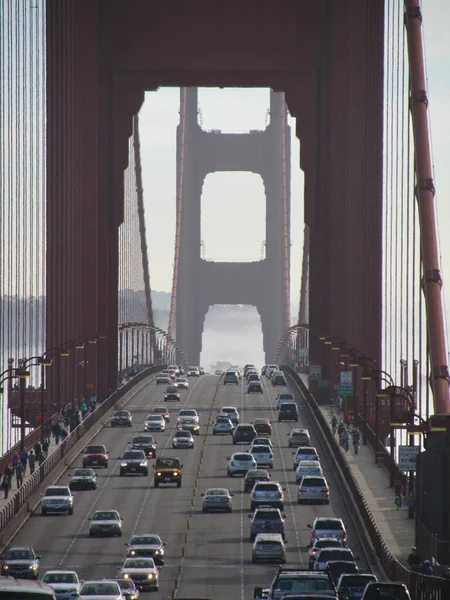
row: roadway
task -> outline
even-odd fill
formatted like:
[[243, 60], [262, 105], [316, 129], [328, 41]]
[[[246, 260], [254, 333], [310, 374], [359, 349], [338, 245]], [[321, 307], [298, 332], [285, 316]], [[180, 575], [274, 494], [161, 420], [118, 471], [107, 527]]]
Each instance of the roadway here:
[[[121, 429], [105, 427], [91, 443], [105, 443], [110, 453], [110, 468], [99, 471], [97, 491], [76, 491], [74, 515], [41, 516], [39, 511], [29, 520], [14, 540], [13, 545], [31, 545], [41, 557], [41, 576], [50, 568], [76, 569], [81, 579], [107, 578], [115, 576], [124, 555], [124, 544], [133, 533], [157, 533], [167, 542], [165, 564], [160, 573], [160, 589], [152, 597], [167, 598], [174, 590], [178, 597], [202, 597], [216, 600], [229, 598], [252, 599], [254, 586], [269, 584], [277, 567], [273, 565], [253, 565], [251, 561], [252, 545], [249, 540], [249, 494], [243, 494], [241, 477], [229, 478], [226, 473], [226, 457], [246, 446], [233, 446], [230, 436], [212, 436], [212, 423], [219, 406], [234, 405], [239, 409], [242, 424], [259, 416], [272, 419], [275, 463], [271, 476], [286, 488], [285, 499], [287, 550], [287, 566], [308, 567], [307, 546], [310, 538], [307, 526], [317, 515], [342, 516], [347, 527], [349, 545], [360, 559], [360, 568], [367, 569], [363, 553], [346, 507], [345, 499], [340, 496], [332, 469], [310, 426], [311, 444], [318, 448], [331, 490], [330, 506], [297, 504], [295, 477], [292, 467], [292, 450], [287, 445], [287, 434], [295, 423], [276, 423], [275, 397], [283, 388], [266, 386], [263, 395], [244, 394], [244, 385], [221, 385], [217, 376], [204, 376], [198, 379], [190, 379], [190, 391], [183, 391], [180, 403], [170, 403], [172, 418], [164, 433], [154, 434], [158, 442], [157, 455], [180, 456], [184, 466], [182, 487], [164, 486], [155, 490], [151, 486], [152, 468], [149, 477], [119, 477], [119, 458], [134, 434], [143, 429], [144, 420], [150, 408], [163, 402], [164, 386], [151, 383], [143, 388], [126, 407], [133, 413], [133, 427]], [[172, 450], [170, 439], [177, 410], [183, 406], [196, 408], [200, 414], [201, 431], [194, 450]], [[97, 509], [117, 509], [124, 520], [123, 538], [89, 538], [89, 517]], [[209, 487], [227, 487], [234, 494], [232, 514], [202, 514], [200, 493]], [[299, 426], [309, 426], [306, 410], [301, 410]], [[68, 483], [69, 479], [65, 473], [59, 483]], [[73, 465], [81, 465], [81, 455]]]

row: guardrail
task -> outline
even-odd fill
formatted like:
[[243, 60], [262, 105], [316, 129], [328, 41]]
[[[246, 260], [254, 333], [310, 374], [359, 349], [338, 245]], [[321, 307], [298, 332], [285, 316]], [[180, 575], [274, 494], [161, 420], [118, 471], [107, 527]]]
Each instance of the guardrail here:
[[5, 529], [19, 511], [28, 501], [55, 466], [59, 464], [64, 457], [92, 426], [96, 424], [117, 402], [137, 384], [150, 375], [159, 371], [164, 367], [161, 365], [155, 365], [144, 370], [131, 379], [124, 385], [110, 396], [101, 404], [84, 420], [69, 435], [48, 457], [24, 483], [11, 498], [11, 499], [0, 512], [0, 534]]
[[391, 580], [403, 582], [408, 588], [413, 600], [448, 600], [450, 596], [450, 580], [433, 576], [425, 576], [411, 571], [398, 561], [386, 545], [379, 529], [357, 481], [350, 468], [344, 453], [338, 444], [315, 399], [299, 376], [290, 366], [279, 367], [293, 380], [301, 391], [312, 414], [319, 425], [318, 429], [326, 440], [345, 478], [366, 527], [372, 543], [387, 575]]

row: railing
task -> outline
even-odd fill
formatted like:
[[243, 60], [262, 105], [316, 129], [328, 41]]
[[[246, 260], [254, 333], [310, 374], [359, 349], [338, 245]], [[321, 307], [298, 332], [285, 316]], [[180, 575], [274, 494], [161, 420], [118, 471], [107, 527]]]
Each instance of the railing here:
[[[161, 370], [162, 365], [155, 365], [144, 370], [131, 379], [123, 386], [110, 396], [84, 420], [73, 431], [47, 458], [33, 474], [24, 483], [11, 498], [11, 499], [0, 512], [0, 534], [13, 519], [19, 511], [29, 500], [56, 465], [60, 464], [67, 452], [72, 449], [75, 445], [93, 425], [99, 421], [117, 402], [137, 384], [148, 376]], [[41, 437], [37, 436], [34, 441], [38, 441]], [[28, 438], [36, 432], [33, 431]]]
[[281, 369], [294, 380], [304, 397], [310, 410], [318, 425], [318, 431], [333, 453], [334, 457], [340, 468], [363, 520], [372, 543], [387, 575], [391, 580], [403, 582], [408, 588], [413, 600], [447, 600], [450, 596], [450, 580], [432, 576], [426, 576], [412, 572], [399, 562], [386, 545], [372, 513], [365, 499], [360, 487], [349, 466], [344, 453], [337, 443], [327, 422], [314, 397], [309, 391], [300, 377], [291, 367], [282, 365]]

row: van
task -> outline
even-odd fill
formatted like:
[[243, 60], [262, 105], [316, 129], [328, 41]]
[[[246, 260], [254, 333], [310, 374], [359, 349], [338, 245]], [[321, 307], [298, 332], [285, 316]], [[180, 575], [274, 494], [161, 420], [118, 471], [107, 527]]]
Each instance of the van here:
[[9, 577], [0, 577], [0, 600], [56, 600], [55, 593], [51, 586], [41, 581], [33, 581], [22, 579], [16, 579]]

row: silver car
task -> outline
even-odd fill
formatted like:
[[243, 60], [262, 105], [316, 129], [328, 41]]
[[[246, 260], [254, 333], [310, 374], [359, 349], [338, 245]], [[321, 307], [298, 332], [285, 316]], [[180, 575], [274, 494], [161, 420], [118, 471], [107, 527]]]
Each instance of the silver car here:
[[68, 485], [53, 485], [47, 487], [42, 497], [41, 504], [41, 514], [44, 516], [50, 513], [60, 513], [65, 512], [72, 516], [74, 509], [74, 497]]
[[77, 573], [75, 571], [63, 570], [52, 570], [45, 573], [42, 579], [43, 582], [51, 586], [53, 589], [57, 600], [72, 600], [73, 594], [75, 592], [79, 592], [81, 585], [79, 581]]
[[316, 553], [315, 561], [313, 567], [314, 570], [324, 570], [327, 563], [331, 561], [345, 561], [352, 562], [356, 563], [356, 560], [350, 548], [323, 548]]
[[308, 430], [304, 428], [294, 428], [291, 432], [287, 434], [289, 437], [288, 443], [289, 447], [309, 446], [310, 442], [310, 435]]
[[323, 476], [322, 468], [320, 462], [316, 461], [312, 461], [308, 460], [309, 461], [301, 461], [298, 466], [296, 472], [296, 483], [299, 484], [300, 480], [305, 476]]
[[342, 519], [337, 517], [316, 517], [312, 524], [308, 524], [307, 526], [311, 531], [311, 545], [316, 539], [323, 538], [337, 538], [342, 540], [345, 545], [347, 538], [346, 529]]
[[300, 462], [304, 460], [315, 460], [319, 461], [319, 455], [315, 447], [306, 446], [302, 446], [298, 448], [297, 447], [297, 451], [292, 453], [294, 457], [293, 462], [293, 470], [296, 470]]
[[263, 505], [276, 507], [283, 510], [284, 506], [284, 490], [278, 482], [274, 481], [267, 482], [261, 482], [255, 483], [251, 493], [251, 509], [252, 511], [259, 506]]
[[123, 596], [117, 582], [110, 580], [91, 580], [87, 581], [84, 581], [80, 589], [78, 598], [81, 600], [97, 600], [100, 598], [103, 600], [123, 600]]
[[179, 430], [175, 431], [172, 437], [172, 449], [183, 448], [187, 448], [189, 449], [194, 448], [195, 441], [193, 436], [191, 432], [187, 430]]
[[163, 416], [158, 414], [157, 415], [153, 414], [148, 414], [144, 424], [144, 431], [159, 431], [164, 432], [166, 427], [166, 422]]
[[216, 420], [213, 426], [213, 435], [222, 434], [231, 434], [232, 436], [234, 430], [234, 426], [230, 419], [226, 415], [222, 416], [219, 414], [216, 418]]
[[305, 502], [320, 502], [325, 504], [329, 504], [330, 498], [330, 490], [326, 480], [324, 477], [316, 476], [304, 476], [299, 483], [298, 494], [298, 504]]
[[252, 450], [253, 446], [257, 446], [261, 445], [268, 446], [272, 449], [273, 449], [273, 444], [270, 438], [268, 437], [256, 437], [253, 441], [250, 448], [250, 452], [252, 452]]
[[255, 469], [257, 465], [255, 458], [249, 453], [244, 453], [240, 452], [238, 453], [234, 453], [231, 457], [227, 457], [227, 475], [230, 477], [236, 474], [246, 474], [249, 469]]
[[210, 488], [205, 491], [207, 492], [201, 494], [203, 499], [202, 504], [202, 511], [203, 513], [220, 510], [232, 513], [232, 494], [225, 488]]
[[89, 535], [90, 537], [99, 536], [111, 536], [116, 535], [120, 537], [122, 536], [123, 525], [122, 522], [123, 520], [118, 512], [114, 510], [97, 510], [90, 520]]
[[254, 445], [253, 443], [250, 451], [252, 455], [255, 459], [258, 467], [263, 466], [268, 466], [273, 469], [273, 451], [269, 446], [265, 445]]
[[321, 549], [330, 547], [331, 548], [337, 548], [344, 547], [343, 540], [336, 538], [320, 538], [315, 540], [309, 550], [309, 555], [308, 559], [309, 563], [309, 568], [312, 569], [315, 561], [315, 557]]
[[255, 539], [252, 551], [252, 562], [254, 563], [262, 561], [275, 561], [284, 564], [286, 561], [286, 550], [285, 543], [281, 534], [279, 533], [258, 533]]
[[240, 416], [238, 411], [236, 407], [230, 406], [223, 406], [219, 411], [220, 416], [225, 415], [231, 420], [233, 424], [238, 424]]
[[254, 515], [249, 514], [247, 518], [251, 519], [250, 526], [250, 541], [253, 541], [259, 533], [279, 533], [284, 539], [285, 535], [285, 523], [286, 515], [281, 513], [281, 512], [278, 508], [266, 507], [255, 509]]

